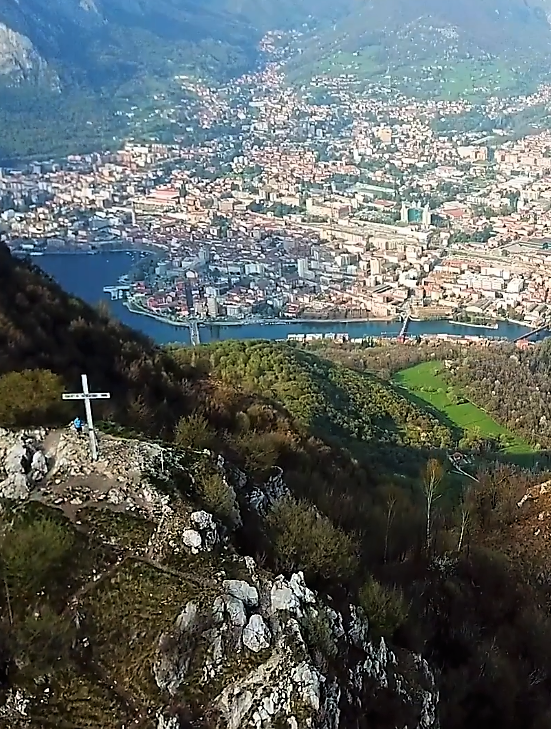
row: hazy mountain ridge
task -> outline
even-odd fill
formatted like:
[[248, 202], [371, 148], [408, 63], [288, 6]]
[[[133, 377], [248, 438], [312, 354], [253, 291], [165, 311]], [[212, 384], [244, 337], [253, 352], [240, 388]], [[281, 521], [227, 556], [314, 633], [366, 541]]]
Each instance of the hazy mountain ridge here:
[[309, 72], [316, 73], [322, 61], [333, 59], [343, 52], [350, 54], [359, 52], [369, 54], [375, 67], [388, 68], [391, 74], [398, 72], [404, 75], [421, 65], [436, 65], [455, 60], [487, 61], [493, 59], [510, 64], [545, 64], [545, 58], [551, 46], [551, 29], [542, 3], [522, 0], [460, 0], [454, 3], [442, 3], [437, 0], [390, 0], [384, 3], [367, 0], [330, 28], [323, 29], [304, 42], [301, 55], [294, 58], [289, 67], [306, 77]]
[[124, 80], [151, 70], [170, 72], [171, 64], [189, 65], [215, 77], [223, 77], [249, 70], [257, 58], [256, 45], [264, 32], [271, 29], [300, 29], [316, 33], [310, 42], [306, 41], [306, 60], [342, 50], [353, 52], [378, 45], [395, 53], [388, 58], [406, 64], [410, 59], [421, 58], [434, 51], [423, 37], [423, 29], [433, 32], [435, 39], [440, 31], [465, 54], [506, 56], [515, 53], [533, 55], [549, 48], [551, 32], [546, 16], [548, 5], [545, 0], [460, 0], [454, 3], [442, 3], [437, 0], [391, 0], [387, 2], [345, 0], [340, 3], [303, 3], [241, 0], [237, 3], [221, 0], [200, 3], [196, 0], [124, 0], [79, 2], [75, 0], [30, 0], [23, 5], [0, 0], [0, 53], [0, 75], [11, 82], [45, 80], [55, 86], [59, 76], [62, 86], [72, 80], [98, 87], [114, 79]]

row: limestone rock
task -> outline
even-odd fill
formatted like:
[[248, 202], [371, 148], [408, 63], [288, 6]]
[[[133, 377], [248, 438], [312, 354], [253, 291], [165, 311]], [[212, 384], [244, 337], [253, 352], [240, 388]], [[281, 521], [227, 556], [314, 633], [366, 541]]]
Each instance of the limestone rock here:
[[25, 436], [22, 432], [17, 441], [5, 452], [3, 467], [6, 477], [0, 484], [0, 494], [3, 498], [14, 499], [24, 499], [28, 498], [30, 491], [30, 480], [28, 476], [33, 458], [33, 451], [29, 443], [26, 442]]
[[157, 718], [157, 722], [156, 729], [181, 729], [181, 725], [179, 720], [176, 716], [170, 717], [166, 717], [161, 714]]
[[259, 614], [253, 614], [249, 620], [243, 631], [243, 644], [250, 650], [256, 653], [261, 651], [270, 647], [271, 637], [270, 632], [263, 619]]
[[191, 524], [194, 529], [200, 533], [202, 540], [202, 549], [205, 551], [210, 552], [219, 541], [218, 529], [213, 517], [210, 513], [203, 511], [192, 512], [190, 518]]
[[[216, 629], [209, 634], [210, 647], [202, 675], [206, 686], [215, 676], [224, 676], [228, 662], [234, 666], [231, 677], [211, 704], [222, 715], [216, 729], [272, 729], [276, 717], [288, 727], [319, 729], [344, 729], [341, 719], [344, 705], [356, 712], [366, 712], [380, 700], [384, 701], [385, 692], [392, 691], [404, 705], [404, 729], [438, 729], [438, 694], [430, 668], [422, 658], [407, 654], [398, 657], [382, 639], [373, 643], [369, 630], [369, 623], [361, 608], [350, 606], [346, 617], [326, 604], [306, 585], [303, 574], [298, 573], [287, 580], [281, 575], [272, 582], [256, 570], [254, 578], [259, 601], [247, 602], [248, 583], [228, 579], [222, 582], [223, 594], [214, 600], [213, 612]], [[344, 671], [338, 675], [325, 675], [313, 658], [323, 645], [309, 646], [305, 622], [313, 616], [327, 616], [328, 641], [338, 646], [332, 660], [342, 660]], [[227, 637], [240, 635], [243, 647], [261, 660], [256, 666], [239, 662], [234, 664], [234, 643]], [[295, 714], [296, 707], [300, 707], [300, 713]]]
[[305, 603], [314, 604], [316, 600], [315, 594], [306, 585], [303, 572], [299, 572], [292, 575], [289, 581], [289, 586], [300, 602]]
[[241, 580], [225, 580], [223, 583], [223, 587], [226, 593], [242, 601], [246, 606], [254, 607], [258, 605], [258, 592], [256, 588]]
[[353, 644], [357, 647], [364, 650], [369, 642], [369, 624], [361, 608], [352, 605], [350, 608], [350, 620], [349, 635]]
[[196, 531], [192, 529], [185, 529], [182, 535], [182, 540], [185, 546], [189, 547], [192, 554], [197, 554], [201, 551], [202, 547], [202, 539], [200, 534]]
[[243, 601], [231, 595], [224, 595], [217, 598], [214, 603], [213, 612], [214, 619], [217, 624], [224, 623], [226, 616], [230, 626], [241, 631], [244, 627], [247, 621], [245, 607]]
[[290, 586], [283, 576], [278, 576], [274, 582], [271, 589], [271, 609], [273, 613], [280, 611], [285, 611], [294, 614], [300, 614], [300, 601], [295, 591]]
[[157, 656], [153, 666], [153, 674], [158, 687], [174, 695], [186, 676], [197, 641], [201, 634], [201, 622], [197, 605], [193, 602], [188, 602], [181, 614], [177, 618], [173, 631], [162, 635], [159, 640]]
[[324, 679], [321, 675], [318, 670], [311, 667], [305, 661], [295, 668], [292, 674], [292, 680], [297, 685], [300, 697], [302, 701], [310, 706], [317, 711], [320, 707], [320, 687]]
[[30, 701], [20, 689], [15, 690], [11, 689], [7, 692], [3, 705], [0, 708], [0, 718], [7, 720], [7, 726], [16, 725], [20, 726], [30, 721], [29, 714], [29, 709]]
[[19, 500], [23, 500], [28, 498], [30, 493], [29, 487], [26, 475], [23, 472], [18, 474], [13, 474], [0, 483], [0, 497], [8, 499]]
[[29, 38], [4, 24], [0, 22], [0, 76], [9, 76], [20, 82], [34, 75], [42, 76], [47, 70], [47, 64], [39, 54]]
[[39, 481], [45, 477], [48, 471], [48, 466], [47, 461], [42, 451], [36, 450], [33, 455], [31, 462], [31, 468], [30, 477], [31, 481], [35, 482]]

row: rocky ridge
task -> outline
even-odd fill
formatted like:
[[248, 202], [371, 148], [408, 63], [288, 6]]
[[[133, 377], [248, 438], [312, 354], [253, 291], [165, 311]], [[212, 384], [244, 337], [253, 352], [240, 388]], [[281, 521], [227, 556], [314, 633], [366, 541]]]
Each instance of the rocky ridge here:
[[[161, 485], [173, 476], [175, 468], [185, 468], [185, 457], [151, 443], [100, 436], [100, 461], [90, 463], [86, 440], [71, 432], [0, 431], [0, 497], [8, 501], [37, 501], [63, 511], [77, 526], [83, 524], [81, 513], [130, 515], [150, 525], [149, 537], [123, 557], [172, 573], [188, 560], [201, 560], [205, 574], [193, 570], [200, 587], [190, 598], [183, 598], [174, 620], [167, 623], [157, 637], [149, 670], [157, 689], [143, 717], [143, 725], [161, 729], [179, 729], [185, 725], [165, 707], [182, 700], [190, 686], [200, 696], [208, 726], [233, 729], [282, 727], [324, 729], [364, 726], [366, 715], [387, 715], [387, 726], [432, 729], [438, 726], [438, 692], [432, 671], [423, 657], [394, 649], [370, 633], [369, 618], [355, 605], [336, 606], [307, 586], [302, 573], [274, 576], [257, 566], [251, 557], [238, 555], [232, 547], [232, 528], [221, 524], [212, 514], [181, 499], [172, 499]], [[262, 517], [286, 491], [283, 472], [278, 471], [262, 486], [251, 484], [245, 474], [214, 454], [204, 453], [236, 499], [235, 525], [240, 525], [243, 509], [253, 509]], [[33, 726], [28, 709], [34, 698], [28, 690], [14, 689], [6, 697], [0, 716], [16, 725]], [[86, 632], [86, 601], [71, 608]], [[105, 579], [100, 573], [93, 578], [98, 585]], [[81, 641], [94, 641], [84, 633]], [[105, 537], [116, 546], [117, 538]]]

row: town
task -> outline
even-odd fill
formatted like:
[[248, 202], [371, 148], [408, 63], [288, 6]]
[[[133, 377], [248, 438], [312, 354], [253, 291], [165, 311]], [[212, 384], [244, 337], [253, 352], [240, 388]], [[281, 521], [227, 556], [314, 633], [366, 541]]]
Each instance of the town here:
[[354, 320], [443, 319], [474, 326], [494, 326], [505, 318], [537, 329], [551, 321], [551, 132], [535, 123], [521, 133], [509, 134], [498, 121], [517, 113], [528, 114], [551, 100], [551, 85], [528, 96], [485, 101], [483, 128], [473, 130], [467, 122], [479, 113], [469, 101], [413, 99], [374, 85], [359, 91], [353, 75], [314, 78], [308, 85], [290, 88], [275, 58], [261, 73], [242, 77], [227, 87], [215, 89], [181, 76], [182, 106], [167, 109], [161, 98], [157, 113], [183, 128], [173, 140], [127, 141], [120, 149], [3, 169], [0, 174], [0, 235], [14, 252], [31, 254], [124, 250], [141, 254], [129, 261], [128, 275], [108, 288], [113, 298], [124, 298], [129, 309], [171, 322], [224, 322], [256, 320]]

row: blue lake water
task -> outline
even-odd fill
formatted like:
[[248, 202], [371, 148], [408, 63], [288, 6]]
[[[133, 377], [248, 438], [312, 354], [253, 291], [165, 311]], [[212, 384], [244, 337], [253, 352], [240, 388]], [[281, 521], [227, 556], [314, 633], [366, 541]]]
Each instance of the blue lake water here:
[[[188, 327], [178, 327], [144, 316], [130, 312], [121, 301], [111, 301], [110, 295], [103, 292], [103, 287], [117, 284], [119, 277], [128, 272], [133, 260], [133, 255], [121, 252], [94, 255], [78, 254], [49, 254], [32, 258], [33, 262], [51, 276], [66, 290], [92, 304], [96, 304], [101, 300], [107, 301], [114, 315], [127, 325], [144, 333], [160, 344], [175, 342], [190, 343]], [[286, 339], [289, 333], [348, 332], [351, 338], [378, 336], [384, 333], [397, 335], [401, 327], [399, 322], [325, 322], [307, 324], [286, 322], [265, 324], [255, 323], [226, 326], [200, 326], [201, 342], [207, 342], [216, 339], [257, 339]], [[444, 321], [426, 321], [422, 322], [411, 322], [408, 331], [409, 335], [443, 333], [461, 335], [469, 334], [492, 337], [498, 336], [513, 339], [528, 331], [525, 327], [509, 323], [500, 323], [499, 330], [458, 326]]]

